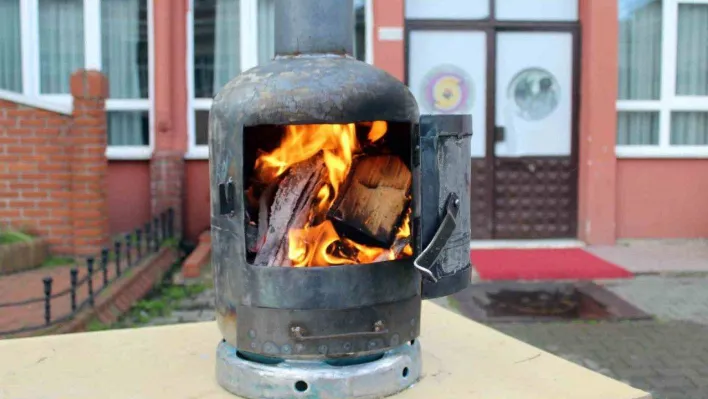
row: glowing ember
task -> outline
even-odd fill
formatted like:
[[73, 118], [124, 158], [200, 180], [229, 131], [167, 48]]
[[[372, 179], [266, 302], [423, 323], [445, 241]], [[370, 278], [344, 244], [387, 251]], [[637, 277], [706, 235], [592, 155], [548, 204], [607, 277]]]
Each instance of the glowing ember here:
[[[318, 190], [308, 217], [308, 221], [303, 228], [287, 230], [288, 243], [287, 254], [294, 267], [304, 267], [370, 263], [378, 261], [396, 259], [396, 254], [390, 249], [363, 245], [348, 238], [341, 238], [330, 221], [326, 217], [341, 187], [350, 171], [354, 157], [361, 152], [361, 146], [357, 139], [355, 124], [288, 125], [278, 148], [269, 153], [260, 155], [255, 164], [255, 172], [262, 183], [270, 184], [284, 174], [294, 165], [309, 159], [321, 153], [327, 170], [327, 178]], [[383, 121], [376, 121], [365, 125], [371, 127], [367, 137], [369, 143], [376, 142], [387, 133], [387, 123]], [[408, 238], [410, 234], [410, 212], [409, 210], [395, 238]], [[412, 255], [412, 248], [408, 243], [400, 253], [407, 256]]]

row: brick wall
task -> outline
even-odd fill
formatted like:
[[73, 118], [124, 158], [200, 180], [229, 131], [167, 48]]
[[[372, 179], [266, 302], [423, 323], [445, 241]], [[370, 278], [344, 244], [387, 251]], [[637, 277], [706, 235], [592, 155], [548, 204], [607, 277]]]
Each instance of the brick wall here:
[[39, 108], [34, 101], [25, 102], [0, 99], [0, 228], [9, 226], [24, 229], [46, 238], [53, 253], [65, 255], [84, 255], [95, 252], [108, 241], [108, 230], [105, 188], [105, 177], [107, 162], [105, 157], [106, 129], [104, 100], [107, 95], [107, 81], [101, 73], [90, 71], [79, 71], [71, 76], [72, 94], [74, 98], [73, 110], [70, 114]]
[[184, 173], [185, 168], [183, 152], [175, 151], [156, 151], [152, 157], [150, 166], [151, 182], [151, 200], [152, 216], [158, 215], [169, 208], [173, 208], [175, 213], [174, 228], [178, 235], [181, 235], [182, 229], [182, 216]]

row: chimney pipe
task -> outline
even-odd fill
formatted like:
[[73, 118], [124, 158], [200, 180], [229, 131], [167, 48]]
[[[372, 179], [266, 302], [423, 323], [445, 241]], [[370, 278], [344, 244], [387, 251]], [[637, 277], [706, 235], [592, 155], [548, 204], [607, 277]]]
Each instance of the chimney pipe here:
[[320, 54], [328, 53], [353, 55], [354, 40], [353, 36], [354, 26], [354, 19], [353, 0], [275, 0], [275, 55]]

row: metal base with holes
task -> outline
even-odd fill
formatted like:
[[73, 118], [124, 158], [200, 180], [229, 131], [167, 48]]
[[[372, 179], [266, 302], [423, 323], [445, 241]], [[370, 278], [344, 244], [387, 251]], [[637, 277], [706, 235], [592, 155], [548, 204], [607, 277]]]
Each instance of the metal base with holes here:
[[395, 394], [408, 388], [420, 379], [422, 364], [420, 343], [416, 340], [404, 344], [375, 357], [361, 360], [357, 363], [350, 360], [329, 359], [325, 360], [280, 360], [262, 361], [248, 360], [247, 356], [238, 352], [236, 348], [223, 341], [218, 345], [217, 352], [216, 372], [218, 383], [229, 392], [247, 399], [306, 398], [317, 399], [372, 398], [381, 398]]

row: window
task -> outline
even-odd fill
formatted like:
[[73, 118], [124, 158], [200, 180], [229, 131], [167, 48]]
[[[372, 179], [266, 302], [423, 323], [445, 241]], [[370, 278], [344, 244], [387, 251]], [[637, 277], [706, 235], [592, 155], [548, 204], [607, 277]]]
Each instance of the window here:
[[[241, 72], [259, 64], [270, 61], [274, 55], [274, 9], [276, 0], [192, 0], [188, 33], [189, 50], [188, 55], [191, 97], [190, 126], [190, 146], [189, 157], [202, 158], [208, 156], [208, 118], [213, 96], [229, 81]], [[367, 59], [366, 37], [369, 25], [367, 11], [369, 0], [354, 0], [355, 11], [354, 56], [363, 61]]]
[[19, 0], [0, 0], [0, 90], [5, 90], [17, 92], [22, 92], [21, 33], [20, 5]]
[[618, 60], [619, 68], [617, 144], [617, 156], [662, 157], [708, 156], [708, 0], [619, 0], [619, 49]]
[[40, 94], [69, 94], [69, 76], [75, 71], [84, 66], [85, 54], [84, 23], [84, 7], [83, 0], [38, 0], [39, 63], [40, 69]]
[[149, 95], [148, 28], [148, 5], [146, 0], [101, 0], [101, 61], [102, 69], [108, 78], [110, 98], [107, 102], [108, 142], [110, 146], [132, 147], [137, 146], [147, 147], [150, 143]]
[[0, 90], [7, 90], [64, 104], [71, 104], [69, 82], [71, 74], [81, 68], [100, 69], [108, 76], [110, 98], [105, 102], [108, 109], [108, 157], [147, 158], [150, 153], [150, 70], [148, 42], [151, 0], [0, 0]]

